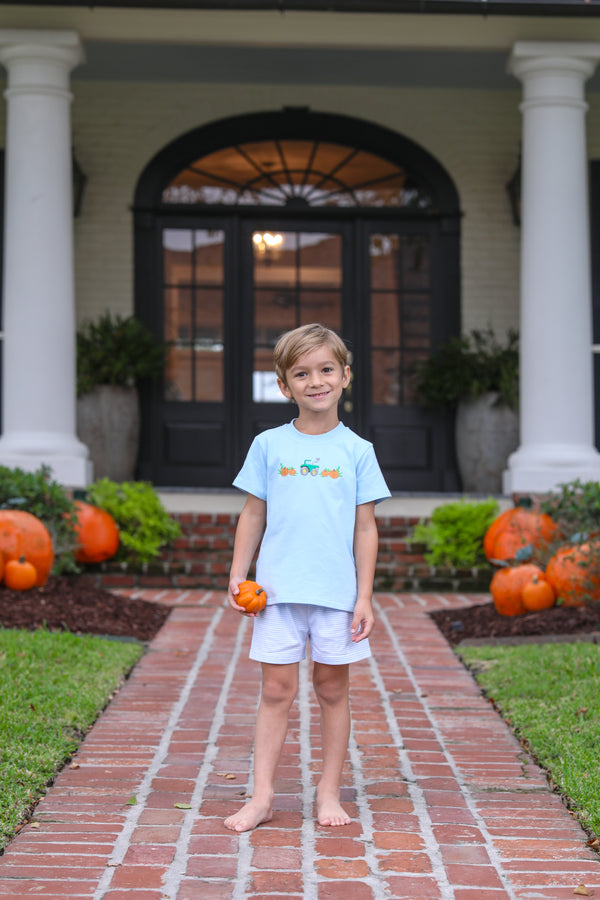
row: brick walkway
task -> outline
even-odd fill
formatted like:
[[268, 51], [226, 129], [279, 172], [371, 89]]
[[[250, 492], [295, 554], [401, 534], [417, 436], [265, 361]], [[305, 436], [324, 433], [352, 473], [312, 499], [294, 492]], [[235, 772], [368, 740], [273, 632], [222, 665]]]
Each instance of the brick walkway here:
[[429, 608], [480, 602], [482, 597], [378, 594], [378, 626], [373, 640], [377, 656], [354, 667], [352, 683], [353, 727], [343, 794], [355, 823], [339, 830], [316, 826], [313, 816], [313, 784], [319, 765], [318, 714], [305, 672], [277, 784], [278, 793], [273, 821], [239, 837], [223, 828], [222, 819], [241, 804], [247, 788], [259, 671], [248, 659], [249, 621], [228, 611], [222, 594], [198, 591], [143, 594], [174, 606], [171, 616], [130, 679], [84, 741], [73, 766], [65, 769], [0, 861], [0, 900], [34, 897], [56, 900], [226, 900], [302, 898], [309, 900], [462, 900], [514, 898], [571, 899], [577, 886], [585, 884], [589, 896], [600, 897], [600, 859], [586, 847], [586, 836], [467, 674], [425, 613]]

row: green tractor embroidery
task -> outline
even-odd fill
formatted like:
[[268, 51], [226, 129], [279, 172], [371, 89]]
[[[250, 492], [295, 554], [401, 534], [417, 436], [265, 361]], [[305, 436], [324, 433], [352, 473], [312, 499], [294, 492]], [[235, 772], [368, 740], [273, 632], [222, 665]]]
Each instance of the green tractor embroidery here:
[[319, 471], [319, 465], [312, 463], [310, 459], [305, 459], [305, 460], [300, 468], [301, 475], [308, 475], [309, 473], [313, 476], [317, 475]]

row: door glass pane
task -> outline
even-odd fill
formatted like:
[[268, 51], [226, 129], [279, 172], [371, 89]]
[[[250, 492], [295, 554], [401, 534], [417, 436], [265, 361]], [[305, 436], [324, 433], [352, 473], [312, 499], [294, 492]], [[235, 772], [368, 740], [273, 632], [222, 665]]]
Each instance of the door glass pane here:
[[267, 287], [279, 287], [284, 288], [296, 285], [296, 265], [297, 243], [295, 234], [284, 234], [275, 230], [271, 231], [266, 230], [253, 233], [254, 282], [256, 286]]
[[301, 291], [299, 295], [300, 299], [300, 319], [299, 324], [303, 325], [317, 322], [336, 331], [340, 331], [341, 313], [341, 291]]
[[192, 289], [183, 287], [177, 288], [165, 288], [163, 293], [164, 299], [164, 337], [171, 345], [166, 373], [165, 384], [166, 399], [173, 400], [189, 401], [193, 399], [192, 384], [191, 318], [192, 302]]
[[305, 287], [332, 288], [340, 290], [342, 281], [341, 256], [341, 236], [337, 234], [308, 233], [301, 235], [299, 250], [299, 281]]
[[393, 347], [400, 347], [400, 311], [398, 307], [398, 293], [390, 293], [378, 292], [372, 294], [372, 328], [371, 341], [374, 346]]
[[396, 349], [374, 349], [371, 354], [372, 366], [372, 394], [376, 403], [392, 406], [398, 405], [401, 401], [401, 371], [400, 367], [401, 357], [400, 351]]
[[224, 231], [210, 229], [165, 229], [163, 233], [164, 309], [164, 336], [171, 344], [171, 354], [165, 384], [165, 399], [172, 401], [197, 402], [220, 402], [224, 400], [223, 269]]
[[373, 404], [389, 406], [418, 404], [415, 392], [415, 371], [418, 361], [428, 356], [431, 338], [430, 309], [431, 305], [430, 242], [428, 233], [403, 235], [391, 234], [374, 234], [370, 236], [371, 352], [371, 397]]
[[372, 235], [370, 241], [371, 283], [371, 290], [393, 290], [398, 288], [399, 282], [398, 264], [399, 260], [399, 247], [400, 239], [398, 235]]
[[278, 389], [273, 368], [272, 352], [276, 342], [283, 332], [311, 322], [319, 322], [337, 331], [341, 330], [342, 268], [342, 244], [341, 235], [333, 233], [258, 231], [252, 234], [254, 265], [254, 341], [253, 402], [288, 402]]
[[299, 200], [303, 206], [372, 207], [409, 207], [425, 209], [434, 205], [431, 190], [423, 178], [411, 169], [375, 154], [346, 145], [317, 140], [269, 139], [238, 144], [214, 151], [190, 161], [163, 190], [162, 199], [165, 204], [200, 204], [284, 206]]

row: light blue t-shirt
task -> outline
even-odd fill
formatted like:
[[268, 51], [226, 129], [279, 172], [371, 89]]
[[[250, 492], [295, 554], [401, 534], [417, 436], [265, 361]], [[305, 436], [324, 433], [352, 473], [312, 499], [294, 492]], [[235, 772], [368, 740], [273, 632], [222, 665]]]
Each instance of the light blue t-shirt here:
[[331, 431], [321, 435], [307, 435], [298, 431], [292, 422], [263, 432], [253, 441], [243, 466], [233, 483], [236, 487], [265, 501], [267, 505], [266, 527], [258, 558], [256, 579], [265, 589], [269, 603], [303, 603], [352, 611], [357, 597], [356, 573], [353, 546], [356, 506], [368, 502], [379, 502], [390, 495], [371, 444], [340, 423]]

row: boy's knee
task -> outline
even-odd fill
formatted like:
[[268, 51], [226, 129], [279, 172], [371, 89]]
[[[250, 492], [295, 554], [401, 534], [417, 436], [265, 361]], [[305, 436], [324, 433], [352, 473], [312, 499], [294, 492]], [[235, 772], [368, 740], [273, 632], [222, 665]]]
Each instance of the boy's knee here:
[[291, 705], [296, 696], [298, 685], [297, 679], [283, 675], [279, 677], [270, 673], [269, 677], [263, 679], [261, 698], [265, 702], [271, 704], [279, 704], [286, 703]]
[[319, 702], [327, 704], [336, 704], [344, 701], [348, 698], [349, 690], [349, 682], [347, 666], [330, 666], [325, 668], [315, 667], [313, 675], [313, 685]]

